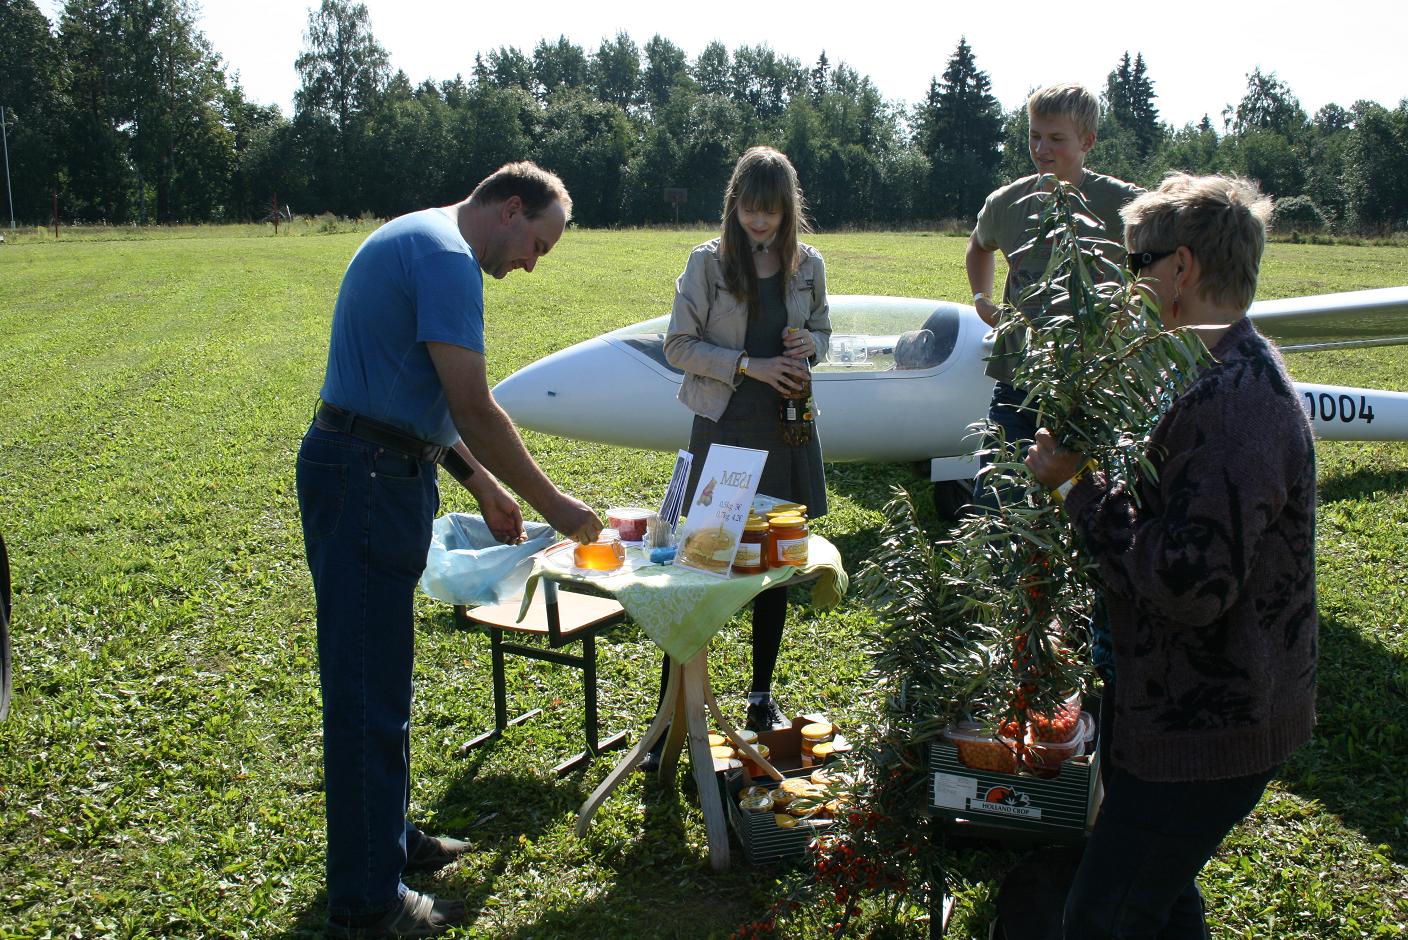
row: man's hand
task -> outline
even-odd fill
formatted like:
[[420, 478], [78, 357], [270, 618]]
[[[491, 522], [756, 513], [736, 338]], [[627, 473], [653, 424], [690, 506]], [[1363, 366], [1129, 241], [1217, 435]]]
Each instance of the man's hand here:
[[976, 300], [974, 305], [977, 313], [984, 323], [991, 327], [997, 326], [999, 319], [999, 308], [994, 302], [985, 296]]
[[600, 517], [584, 503], [571, 496], [559, 493], [556, 501], [550, 512], [545, 513], [546, 520], [559, 532], [583, 544], [595, 541], [603, 527]]
[[1036, 431], [1033, 443], [1028, 449], [1024, 462], [1035, 479], [1049, 489], [1055, 489], [1072, 477], [1087, 462], [1084, 455], [1060, 447], [1049, 429], [1041, 428]]
[[490, 485], [475, 485], [475, 481], [481, 477], [477, 474], [464, 485], [474, 494], [485, 522], [493, 535], [500, 543], [511, 544], [523, 541], [526, 537], [523, 528], [523, 520], [521, 510], [516, 500], [496, 480]]

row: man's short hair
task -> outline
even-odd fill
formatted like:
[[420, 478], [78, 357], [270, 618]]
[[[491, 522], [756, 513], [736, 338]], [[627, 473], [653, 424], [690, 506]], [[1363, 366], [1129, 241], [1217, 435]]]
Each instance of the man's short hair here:
[[555, 201], [561, 203], [568, 221], [572, 213], [572, 200], [561, 178], [529, 161], [521, 161], [504, 165], [480, 182], [469, 197], [472, 203], [498, 203], [517, 195], [522, 201], [527, 218], [535, 218]]
[[1168, 252], [1185, 245], [1197, 259], [1202, 272], [1197, 294], [1212, 303], [1246, 309], [1254, 298], [1272, 200], [1261, 193], [1254, 182], [1241, 178], [1170, 173], [1156, 190], [1143, 194], [1121, 208], [1126, 244], [1131, 252]]
[[1067, 82], [1041, 88], [1030, 96], [1027, 104], [1029, 116], [1052, 117], [1070, 117], [1081, 137], [1096, 133], [1099, 121], [1099, 103], [1094, 94], [1087, 88], [1079, 83]]

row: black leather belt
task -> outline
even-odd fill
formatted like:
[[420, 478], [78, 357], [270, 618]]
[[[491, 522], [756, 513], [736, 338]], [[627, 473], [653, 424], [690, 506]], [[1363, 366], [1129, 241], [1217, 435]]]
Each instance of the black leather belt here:
[[324, 402], [319, 402], [315, 415], [315, 424], [324, 429], [345, 433], [423, 461], [438, 463], [444, 459], [447, 451], [453, 453], [452, 449], [425, 441], [388, 424], [368, 418]]

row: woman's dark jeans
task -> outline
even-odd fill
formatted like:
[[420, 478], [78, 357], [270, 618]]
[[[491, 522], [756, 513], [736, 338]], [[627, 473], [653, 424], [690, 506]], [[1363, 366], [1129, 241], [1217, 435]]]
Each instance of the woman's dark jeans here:
[[435, 466], [348, 435], [313, 426], [304, 437], [297, 461], [296, 480], [306, 551], [317, 600], [318, 653], [322, 695], [327, 829], [327, 877], [329, 912], [334, 917], [372, 913], [394, 907], [405, 890], [400, 881], [407, 856], [407, 838], [418, 835], [406, 822], [409, 775], [409, 729], [412, 689], [414, 591], [425, 564], [433, 520], [439, 504]]
[[1114, 678], [1107, 676], [1100, 717], [1101, 778], [1106, 790], [1103, 802], [1065, 903], [1064, 936], [1070, 940], [1157, 938], [1161, 940], [1205, 940], [1208, 936], [1202, 899], [1194, 879], [1232, 828], [1253, 810], [1276, 768], [1259, 774], [1210, 782], [1161, 783], [1142, 780], [1114, 765], [1109, 758], [1114, 735]]

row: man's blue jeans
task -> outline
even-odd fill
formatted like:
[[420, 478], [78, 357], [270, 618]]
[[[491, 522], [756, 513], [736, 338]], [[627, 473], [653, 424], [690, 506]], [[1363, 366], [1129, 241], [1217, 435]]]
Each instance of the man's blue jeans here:
[[[988, 417], [989, 421], [1003, 429], [1007, 443], [1033, 439], [1036, 430], [1034, 413], [1022, 407], [1027, 393], [999, 380], [994, 387]], [[993, 461], [989, 455], [983, 455], [980, 459], [980, 472], [974, 483], [972, 498], [973, 506], [995, 512], [1000, 507], [991, 489], [993, 481], [982, 474], [981, 470], [987, 468]], [[996, 438], [991, 435], [985, 435], [982, 446], [986, 449], [995, 446]]]
[[404, 889], [400, 880], [407, 857], [407, 840], [420, 836], [406, 821], [409, 780], [409, 728], [412, 694], [414, 589], [425, 565], [433, 520], [439, 504], [435, 465], [391, 451], [355, 437], [313, 426], [304, 437], [297, 460], [296, 481], [307, 556], [316, 595], [320, 679], [322, 691], [327, 832], [327, 876], [329, 913], [336, 918], [384, 911], [397, 904]]
[[1100, 717], [1101, 774], [1106, 794], [1065, 903], [1064, 936], [1070, 940], [1157, 938], [1163, 940], [1205, 940], [1208, 936], [1202, 899], [1194, 879], [1230, 830], [1254, 808], [1276, 769], [1249, 776], [1208, 782], [1159, 783], [1142, 780], [1115, 766], [1109, 758], [1115, 730], [1113, 718], [1114, 679], [1107, 676]]

